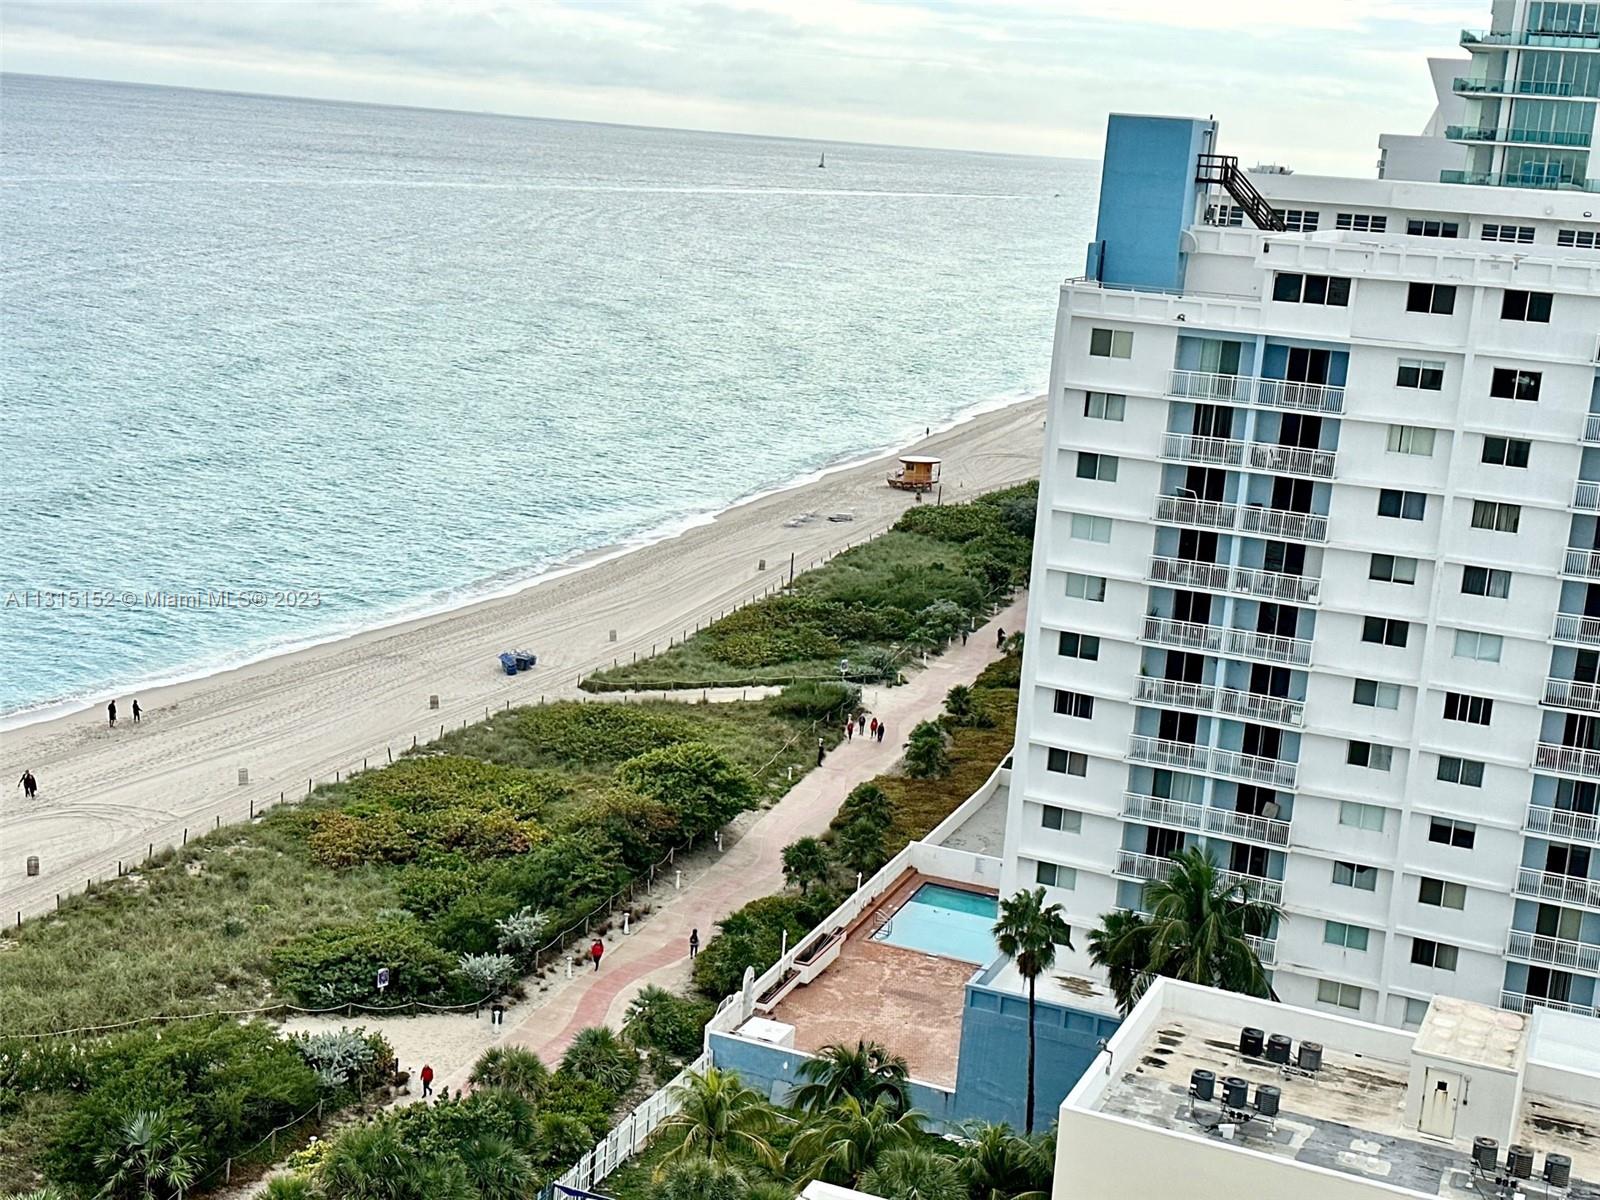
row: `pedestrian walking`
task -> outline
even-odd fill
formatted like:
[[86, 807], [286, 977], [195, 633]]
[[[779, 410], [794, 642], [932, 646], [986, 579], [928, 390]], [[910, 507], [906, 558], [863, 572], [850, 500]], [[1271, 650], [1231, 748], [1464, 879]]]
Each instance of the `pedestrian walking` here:
[[114, 699], [108, 703], [107, 710], [108, 714], [109, 728], [114, 729], [116, 724], [117, 716], [117, 706]]
[[1003, 649], [1005, 641], [1005, 633], [1003, 628], [997, 628], [997, 636], [996, 649]]
[[421, 1069], [420, 1076], [422, 1087], [422, 1098], [426, 1099], [433, 1094], [432, 1084], [435, 1077], [434, 1071], [430, 1064], [425, 1063]]
[[132, 702], [132, 707], [133, 724], [140, 724], [142, 709], [136, 697]]
[[879, 743], [883, 742], [886, 730], [886, 723], [880, 721], [877, 727], [876, 734], [876, 738]]
[[853, 736], [855, 725], [853, 718], [847, 720], [844, 729], [847, 741], [853, 740]]
[[865, 733], [867, 722], [867, 715], [863, 712], [858, 714], [857, 718], [858, 726], [858, 731]]
[[19, 780], [19, 786], [23, 789], [26, 801], [32, 801], [36, 796], [38, 789], [37, 782], [30, 769], [25, 769]]
[[876, 739], [879, 726], [879, 720], [874, 716], [871, 721], [870, 730], [871, 736]]
[[700, 940], [698, 929], [694, 928], [689, 936], [689, 956], [692, 960], [697, 956], [700, 944]]
[[602, 941], [597, 938], [592, 944], [590, 948], [589, 953], [593, 963], [595, 972], [598, 972], [604, 951], [604, 947]]
[[964, 627], [961, 632], [961, 643], [964, 647], [967, 644], [969, 631]]
[[819, 736], [817, 746], [817, 767], [823, 765], [825, 753], [825, 742], [823, 738]]

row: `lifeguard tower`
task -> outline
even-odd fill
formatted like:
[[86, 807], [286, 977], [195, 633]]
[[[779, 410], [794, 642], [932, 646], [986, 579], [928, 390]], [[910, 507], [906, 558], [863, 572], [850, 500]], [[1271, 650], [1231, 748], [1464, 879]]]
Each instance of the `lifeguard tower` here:
[[938, 457], [918, 456], [902, 456], [899, 460], [900, 466], [887, 476], [887, 484], [896, 489], [917, 492], [931, 491], [939, 482], [941, 461]]

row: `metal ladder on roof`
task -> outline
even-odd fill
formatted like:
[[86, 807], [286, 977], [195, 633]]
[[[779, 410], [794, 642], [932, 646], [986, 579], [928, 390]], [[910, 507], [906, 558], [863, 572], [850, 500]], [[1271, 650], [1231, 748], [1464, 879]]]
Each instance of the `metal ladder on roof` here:
[[1237, 156], [1203, 153], [1198, 156], [1196, 182], [1221, 186], [1259, 229], [1281, 232], [1287, 230], [1282, 216], [1275, 212], [1240, 169]]

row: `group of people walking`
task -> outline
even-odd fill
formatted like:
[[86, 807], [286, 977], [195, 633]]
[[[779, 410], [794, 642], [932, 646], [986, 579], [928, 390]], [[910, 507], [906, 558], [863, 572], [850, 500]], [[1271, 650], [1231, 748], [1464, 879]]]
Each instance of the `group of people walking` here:
[[[865, 712], [860, 712], [847, 719], [843, 727], [843, 733], [846, 740], [851, 742], [858, 731], [864, 738], [881, 743], [885, 737], [887, 727], [885, 722], [874, 716], [869, 719]], [[822, 766], [827, 750], [825, 738], [819, 737], [817, 743], [817, 765]]]
[[[19, 780], [18, 786], [23, 790], [26, 801], [31, 802], [36, 798], [39, 792], [39, 786], [37, 778], [30, 769], [25, 769]], [[113, 699], [107, 704], [108, 729], [114, 730], [117, 724], [118, 714], [118, 703]], [[137, 697], [131, 701], [132, 724], [141, 724], [143, 711]]]
[[[118, 713], [117, 703], [114, 698], [107, 704], [108, 728], [112, 729], [116, 728]], [[131, 703], [132, 722], [139, 725], [142, 715], [142, 709], [136, 697]]]

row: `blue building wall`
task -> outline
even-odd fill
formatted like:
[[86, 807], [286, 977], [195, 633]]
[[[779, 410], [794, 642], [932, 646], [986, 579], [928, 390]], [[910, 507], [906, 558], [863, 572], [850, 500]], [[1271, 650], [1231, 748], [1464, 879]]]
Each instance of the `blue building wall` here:
[[1212, 148], [1216, 124], [1208, 120], [1114, 114], [1109, 118], [1100, 190], [1096, 238], [1090, 247], [1085, 274], [1110, 285], [1181, 290], [1185, 263], [1180, 248], [1181, 233], [1195, 219], [1201, 187], [1195, 181], [1199, 154]]

